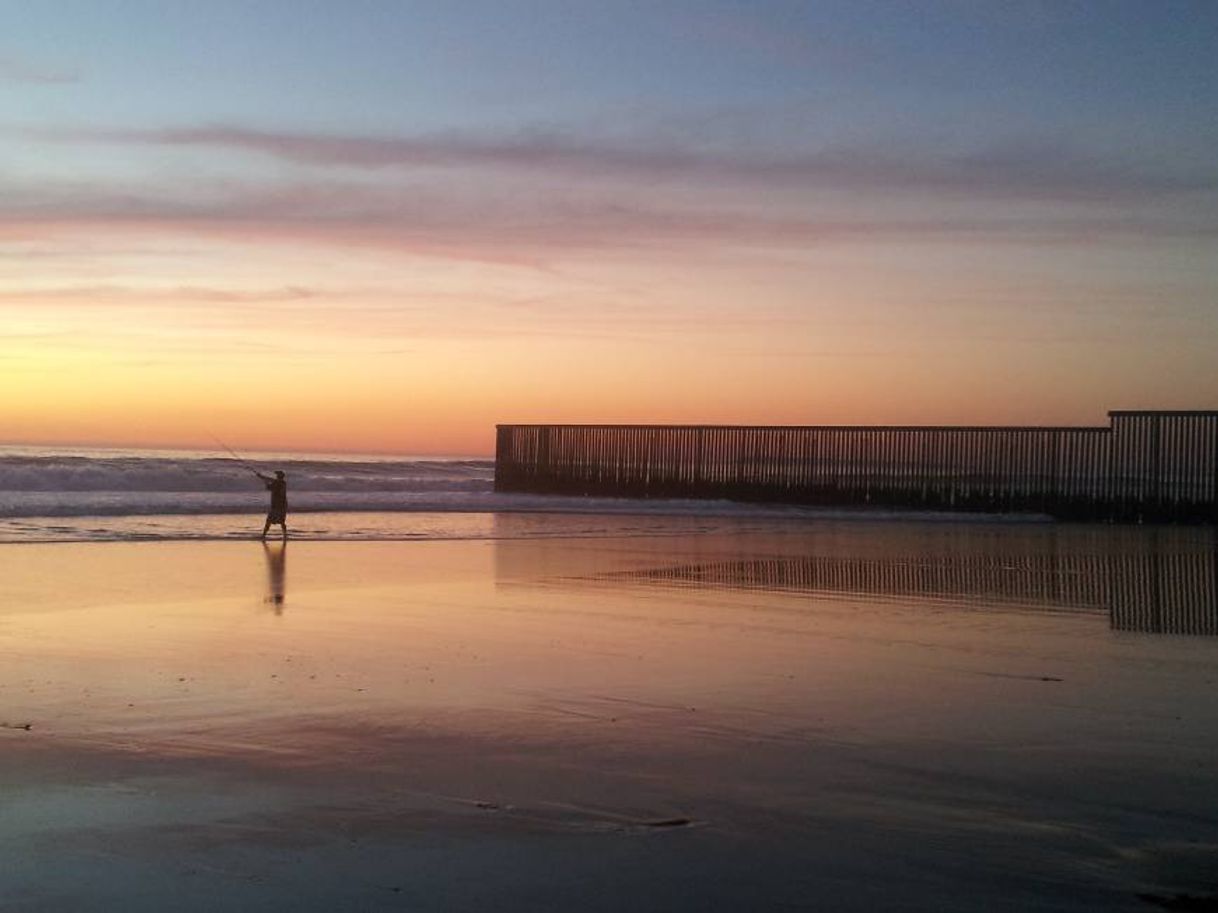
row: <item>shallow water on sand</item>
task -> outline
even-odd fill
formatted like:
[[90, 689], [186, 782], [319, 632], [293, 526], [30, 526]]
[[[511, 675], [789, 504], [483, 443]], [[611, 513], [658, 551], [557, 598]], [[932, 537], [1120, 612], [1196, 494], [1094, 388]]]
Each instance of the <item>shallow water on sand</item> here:
[[0, 897], [13, 910], [309, 909], [732, 910], [1150, 910], [1154, 899], [1218, 894], [1218, 557], [1211, 532], [1038, 525], [836, 522], [646, 535], [440, 542], [161, 542], [0, 545]]

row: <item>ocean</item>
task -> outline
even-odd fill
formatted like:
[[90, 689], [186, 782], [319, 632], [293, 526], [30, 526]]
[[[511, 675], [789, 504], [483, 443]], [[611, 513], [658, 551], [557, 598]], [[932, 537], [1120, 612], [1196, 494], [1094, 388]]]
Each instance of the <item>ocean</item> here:
[[[736, 530], [779, 520], [839, 516], [844, 512], [794, 507], [746, 505], [720, 501], [617, 499], [498, 493], [493, 491], [494, 461], [486, 458], [382, 457], [293, 453], [252, 453], [247, 458], [265, 474], [283, 468], [289, 481], [289, 531], [295, 539], [476, 539], [642, 535]], [[209, 452], [64, 448], [0, 446], [0, 542], [27, 542], [201, 539], [242, 539], [260, 533], [268, 499], [261, 482], [236, 460]]]

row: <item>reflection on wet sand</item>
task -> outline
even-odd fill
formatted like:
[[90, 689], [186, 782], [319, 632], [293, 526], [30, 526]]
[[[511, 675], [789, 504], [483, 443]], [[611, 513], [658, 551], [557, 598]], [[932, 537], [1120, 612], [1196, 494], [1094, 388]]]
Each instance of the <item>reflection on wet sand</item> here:
[[262, 542], [267, 569], [267, 594], [264, 601], [272, 605], [276, 614], [282, 614], [285, 600], [286, 584], [286, 557], [287, 541], [276, 543]]
[[0, 731], [0, 879], [6, 904], [29, 910], [210, 910], [698, 911], [821, 908], [839, 913], [881, 910], [1139, 910], [1139, 895], [1209, 894], [1218, 844], [1218, 787], [1211, 760], [1218, 755], [1218, 639], [1110, 635], [1102, 615], [1126, 565], [1152, 580], [1155, 554], [1164, 601], [1213, 550], [1205, 539], [973, 524], [743, 524], [727, 535], [688, 524], [686, 534], [485, 541], [411, 542], [293, 542], [293, 612], [273, 616], [261, 599], [285, 595], [285, 551], [244, 542], [15, 545], [0, 549]]
[[1124, 631], [1218, 636], [1218, 551], [1210, 534], [1192, 531], [1080, 529], [943, 531], [935, 528], [891, 530], [876, 527], [772, 538], [765, 553], [742, 558], [724, 551], [693, 555], [676, 563], [654, 564], [592, 571], [576, 578], [585, 582], [644, 584], [701, 588], [785, 592], [1004, 608], [1021, 611], [1107, 614], [1112, 629]]
[[945, 557], [906, 562], [828, 557], [756, 559], [609, 573], [600, 579], [683, 585], [922, 599], [944, 602], [1007, 604], [1030, 610], [1106, 611], [1113, 629], [1151, 633], [1218, 635], [1218, 588], [1215, 584], [1217, 563], [1213, 555], [1149, 555], [1145, 556], [1111, 556], [1099, 560], [1067, 556], [1009, 564], [997, 558], [983, 560]]

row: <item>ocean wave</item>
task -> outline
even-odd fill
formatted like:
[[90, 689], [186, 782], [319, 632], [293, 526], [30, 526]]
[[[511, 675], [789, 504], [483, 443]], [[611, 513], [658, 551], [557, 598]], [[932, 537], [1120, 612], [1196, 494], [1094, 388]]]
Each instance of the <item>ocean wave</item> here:
[[[230, 461], [207, 459], [172, 460], [161, 458], [126, 458], [100, 459], [77, 457], [35, 458], [0, 456], [0, 492], [234, 492], [259, 490], [260, 484], [250, 471]], [[293, 460], [266, 467], [263, 471], [284, 470], [294, 491], [384, 492], [388, 491], [473, 490], [488, 486], [493, 478], [494, 464], [490, 461], [412, 461], [350, 462]]]

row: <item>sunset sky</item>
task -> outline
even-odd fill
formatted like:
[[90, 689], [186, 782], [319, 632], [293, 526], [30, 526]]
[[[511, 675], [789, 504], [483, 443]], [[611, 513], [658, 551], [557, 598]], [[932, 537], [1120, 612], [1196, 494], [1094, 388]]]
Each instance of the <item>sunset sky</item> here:
[[1000, 2], [441, 0], [434, 2], [88, 2], [0, 0], [0, 442], [207, 446], [216, 433], [238, 447], [396, 453], [490, 453], [495, 422], [936, 423], [1101, 423], [1108, 408], [1218, 408], [1218, 4], [1210, 2]]

